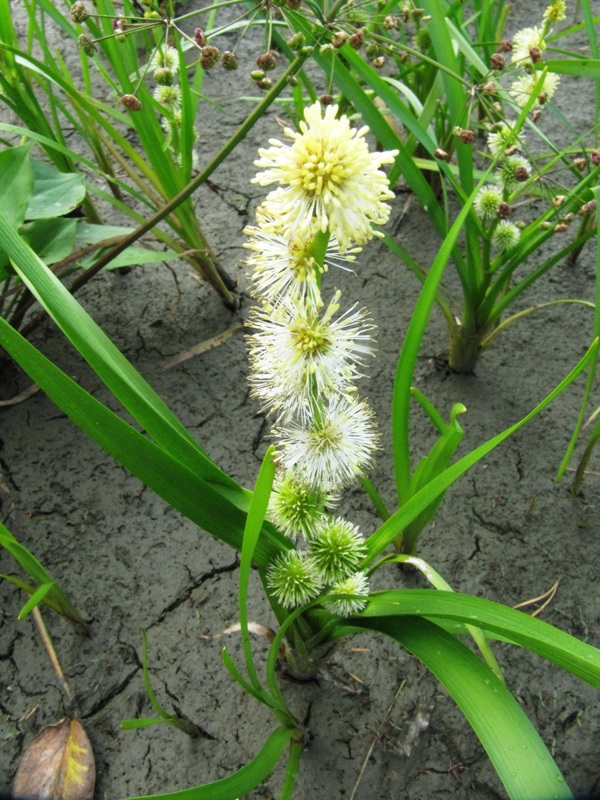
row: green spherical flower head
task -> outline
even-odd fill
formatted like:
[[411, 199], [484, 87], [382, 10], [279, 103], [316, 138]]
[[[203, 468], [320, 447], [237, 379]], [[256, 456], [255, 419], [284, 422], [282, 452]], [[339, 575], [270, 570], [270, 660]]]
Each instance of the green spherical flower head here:
[[267, 573], [267, 584], [272, 591], [275, 597], [285, 608], [293, 608], [304, 604], [316, 596], [320, 588], [320, 584], [312, 561], [297, 550], [292, 550], [278, 556], [270, 566]]
[[347, 617], [362, 610], [366, 606], [369, 592], [367, 575], [363, 572], [358, 572], [344, 580], [336, 583], [331, 586], [329, 591], [333, 594], [348, 595], [341, 598], [325, 602], [325, 607], [332, 613], [342, 617]]
[[364, 540], [357, 527], [339, 517], [325, 522], [321, 525], [314, 539], [309, 542], [309, 552], [321, 578], [326, 583], [331, 583], [342, 580], [355, 571], [366, 552]]
[[269, 518], [285, 535], [295, 540], [298, 534], [302, 533], [308, 540], [314, 535], [317, 527], [323, 518], [323, 510], [325, 506], [332, 505], [336, 500], [335, 496], [323, 491], [314, 491], [298, 480], [293, 471], [281, 474], [276, 477], [269, 505]]
[[473, 207], [478, 217], [483, 220], [489, 220], [494, 218], [499, 207], [502, 201], [502, 191], [497, 185], [489, 184], [482, 187], [478, 193], [473, 205]]
[[513, 249], [517, 246], [520, 236], [520, 232], [516, 225], [506, 220], [502, 220], [498, 225], [495, 230], [492, 237], [492, 243], [495, 249], [505, 252]]

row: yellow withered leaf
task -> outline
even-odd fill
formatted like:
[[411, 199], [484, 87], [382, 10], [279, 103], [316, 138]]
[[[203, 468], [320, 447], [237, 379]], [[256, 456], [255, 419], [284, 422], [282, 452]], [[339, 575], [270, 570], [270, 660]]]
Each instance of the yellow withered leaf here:
[[95, 765], [93, 753], [89, 740], [82, 726], [76, 720], [65, 719], [44, 729], [33, 741], [23, 756], [14, 781], [13, 792], [16, 797], [26, 797], [32, 800], [92, 800], [95, 781]]

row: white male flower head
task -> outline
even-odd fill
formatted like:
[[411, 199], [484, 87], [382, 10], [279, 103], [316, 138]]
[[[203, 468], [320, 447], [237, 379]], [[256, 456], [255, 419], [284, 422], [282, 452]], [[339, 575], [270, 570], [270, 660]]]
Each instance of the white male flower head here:
[[[258, 227], [247, 227], [244, 232], [251, 238], [243, 245], [253, 253], [246, 262], [253, 270], [251, 277], [251, 294], [264, 303], [275, 305], [288, 298], [294, 302], [304, 302], [317, 308], [322, 305], [315, 259], [311, 252], [312, 239], [303, 228], [297, 229], [288, 235], [278, 219], [266, 214], [260, 208], [257, 214], [259, 223]], [[337, 239], [333, 236], [328, 243], [322, 272], [326, 272], [330, 265], [347, 269], [343, 262], [352, 263], [361, 248], [354, 248], [341, 255], [338, 251]]]
[[347, 617], [362, 610], [366, 606], [369, 593], [368, 579], [364, 572], [358, 572], [340, 581], [335, 583], [330, 587], [329, 592], [333, 594], [346, 595], [336, 599], [327, 601], [323, 604], [332, 613], [342, 617]]
[[340, 252], [344, 252], [353, 242], [361, 246], [375, 235], [371, 224], [381, 225], [388, 221], [390, 210], [386, 202], [393, 197], [385, 173], [380, 170], [381, 165], [392, 163], [398, 151], [389, 151], [370, 153], [365, 138], [368, 128], [352, 129], [346, 116], [336, 119], [338, 106], [326, 106], [324, 117], [318, 102], [305, 109], [305, 119], [300, 124], [300, 133], [285, 127], [284, 134], [293, 141], [290, 146], [276, 139], [270, 139], [271, 148], [259, 150], [260, 159], [254, 163], [263, 170], [252, 181], [264, 187], [275, 183], [282, 187], [271, 192], [265, 202], [265, 207], [275, 216], [279, 216], [292, 231], [302, 226], [312, 233], [329, 231], [337, 239]]
[[[523, 29], [516, 34], [512, 43], [512, 62], [520, 64], [539, 60], [539, 56], [546, 50], [546, 44], [543, 37], [543, 29], [536, 27], [532, 27]], [[535, 56], [532, 58], [532, 51]]]
[[300, 532], [308, 539], [314, 536], [319, 524], [324, 518], [324, 507], [330, 507], [336, 503], [338, 498], [331, 493], [310, 489], [298, 479], [294, 471], [277, 473], [270, 498], [268, 510], [268, 517], [282, 533], [295, 540]]
[[287, 608], [293, 608], [308, 602], [318, 594], [320, 587], [320, 583], [312, 561], [303, 554], [297, 550], [291, 550], [277, 556], [267, 570], [267, 585], [273, 590], [273, 594], [280, 604]]
[[309, 541], [308, 550], [322, 581], [327, 584], [343, 580], [356, 571], [357, 567], [366, 554], [366, 546], [358, 527], [340, 517], [330, 519], [324, 518], [318, 527], [315, 536]]
[[253, 395], [262, 402], [265, 410], [274, 410], [284, 417], [294, 413], [306, 416], [310, 413], [315, 394], [321, 398], [354, 392], [354, 383], [361, 375], [360, 369], [366, 357], [373, 354], [373, 336], [374, 326], [365, 309], [356, 310], [353, 306], [336, 319], [335, 315], [339, 309], [340, 292], [336, 292], [326, 309], [321, 313], [312, 306], [285, 301], [275, 308], [253, 308], [248, 321], [257, 332], [248, 337], [250, 347], [249, 354], [252, 371], [250, 379]]
[[[535, 87], [540, 77], [540, 73], [537, 72], [531, 75], [527, 74], [512, 83], [509, 93], [515, 100], [518, 106], [524, 107], [533, 93]], [[555, 73], [547, 72], [541, 90], [537, 96], [534, 104], [535, 108], [541, 106], [551, 100], [557, 88], [560, 81], [560, 76]]]
[[294, 469], [299, 478], [312, 488], [336, 491], [348, 485], [368, 467], [378, 446], [378, 441], [373, 412], [366, 402], [337, 396], [317, 409], [315, 417], [305, 422], [295, 420], [283, 423], [273, 432], [277, 439], [275, 459], [285, 469]]

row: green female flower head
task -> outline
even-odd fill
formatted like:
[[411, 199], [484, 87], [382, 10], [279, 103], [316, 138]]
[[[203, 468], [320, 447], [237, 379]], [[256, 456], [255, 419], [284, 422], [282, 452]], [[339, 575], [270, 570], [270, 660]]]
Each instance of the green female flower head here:
[[366, 547], [362, 536], [357, 526], [354, 525], [340, 517], [321, 522], [314, 538], [309, 541], [308, 551], [323, 582], [329, 584], [343, 580], [355, 571], [366, 554]]
[[498, 224], [493, 233], [492, 238], [492, 245], [497, 250], [505, 252], [512, 250], [517, 246], [520, 236], [520, 230], [515, 224], [506, 220], [502, 220]]
[[277, 473], [273, 487], [273, 491], [270, 498], [268, 516], [280, 531], [294, 540], [300, 532], [308, 539], [315, 535], [318, 525], [323, 519], [325, 507], [330, 507], [336, 503], [338, 498], [327, 492], [309, 489], [299, 480], [293, 471], [285, 473]]
[[488, 221], [496, 217], [496, 214], [503, 198], [501, 189], [497, 185], [489, 184], [482, 187], [479, 191], [473, 204], [473, 207], [478, 217], [484, 221]]
[[267, 586], [273, 590], [273, 594], [279, 603], [289, 609], [305, 604], [316, 596], [320, 589], [320, 582], [312, 561], [299, 551], [291, 550], [278, 555], [267, 571]]

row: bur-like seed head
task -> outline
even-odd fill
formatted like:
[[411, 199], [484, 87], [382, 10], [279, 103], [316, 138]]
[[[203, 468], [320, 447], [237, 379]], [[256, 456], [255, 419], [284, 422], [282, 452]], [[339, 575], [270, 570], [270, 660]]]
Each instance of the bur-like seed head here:
[[513, 223], [506, 220], [501, 220], [497, 226], [492, 236], [492, 244], [496, 250], [506, 252], [515, 248], [518, 244], [520, 236], [520, 232], [517, 226]]
[[219, 62], [220, 56], [220, 52], [218, 48], [210, 45], [205, 45], [201, 50], [200, 64], [204, 70], [208, 70], [214, 67]]
[[286, 3], [287, 7], [291, 9], [292, 10], [298, 10], [300, 9], [302, 4], [302, 0], [287, 0]]
[[555, 233], [563, 233], [567, 231], [568, 229], [568, 224], [566, 223], [559, 223], [555, 225], [554, 230]]
[[465, 144], [472, 144], [474, 141], [474, 134], [472, 130], [466, 129], [456, 129], [455, 133], [461, 142]]
[[586, 159], [582, 157], [578, 157], [578, 158], [573, 159], [572, 163], [571, 161], [573, 167], [575, 167], [578, 171], [582, 172], [585, 170], [586, 164]]
[[511, 52], [513, 48], [512, 43], [508, 40], [501, 40], [498, 44], [498, 48], [497, 48], [500, 53]]
[[269, 503], [268, 517], [279, 530], [294, 541], [300, 533], [308, 540], [314, 536], [318, 527], [324, 516], [324, 508], [331, 506], [339, 499], [333, 495], [323, 491], [315, 491], [310, 489], [298, 479], [295, 472], [277, 473]]
[[491, 56], [490, 66], [493, 71], [501, 71], [505, 68], [506, 64], [505, 59], [502, 54], [496, 53]]
[[266, 76], [264, 71], [260, 70], [253, 70], [250, 74], [250, 78], [255, 81], [259, 81], [265, 78]]
[[308, 551], [324, 584], [329, 584], [343, 580], [356, 571], [358, 566], [366, 554], [366, 546], [358, 527], [345, 520], [341, 516], [333, 519], [325, 520], [320, 524], [314, 537], [309, 542]]
[[287, 608], [293, 608], [305, 604], [317, 595], [320, 589], [320, 583], [312, 561], [297, 550], [291, 550], [286, 553], [280, 554], [269, 567], [267, 573], [267, 584], [280, 604]]
[[138, 111], [142, 109], [142, 104], [135, 95], [130, 94], [126, 94], [121, 96], [120, 101], [127, 111]]
[[581, 216], [591, 213], [595, 211], [597, 206], [597, 200], [593, 199], [583, 205], [582, 205], [578, 211], [578, 214]]
[[235, 71], [238, 67], [238, 63], [236, 55], [231, 51], [223, 51], [221, 58], [221, 64], [224, 69], [228, 71]]
[[385, 60], [384, 56], [377, 56], [379, 57], [372, 59], [372, 64], [375, 68], [380, 69], [384, 66], [385, 62]]
[[589, 155], [590, 155], [590, 159], [593, 165], [596, 166], [600, 165], [600, 150], [592, 150]]
[[260, 80], [256, 82], [257, 87], [265, 91], [267, 91], [271, 89], [273, 85], [272, 81], [268, 78], [265, 77]]
[[83, 2], [76, 2], [71, 6], [70, 11], [71, 19], [76, 23], [83, 23], [87, 18], [89, 16], [86, 8]]
[[326, 94], [319, 96], [319, 101], [320, 103], [323, 107], [333, 105], [335, 104], [335, 99], [332, 95]]
[[441, 148], [436, 148], [434, 152], [434, 155], [437, 159], [445, 161], [449, 161], [449, 155], [446, 151]]
[[198, 27], [194, 30], [194, 39], [198, 47], [202, 48], [206, 46], [207, 42], [207, 39], [202, 29]]

